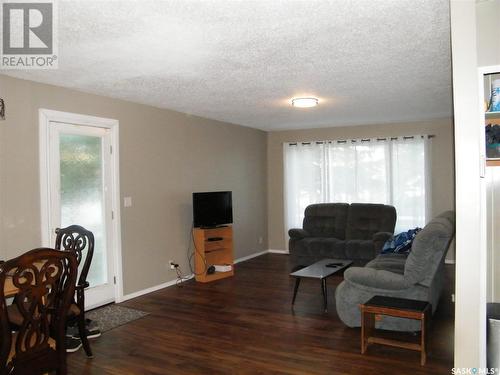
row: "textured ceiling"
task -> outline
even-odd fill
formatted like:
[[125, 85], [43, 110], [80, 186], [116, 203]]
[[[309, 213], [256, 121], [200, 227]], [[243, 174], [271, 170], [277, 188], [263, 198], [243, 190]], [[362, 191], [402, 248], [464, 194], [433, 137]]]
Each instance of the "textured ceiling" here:
[[[452, 111], [449, 18], [448, 0], [435, 0], [239, 1], [75, 1], [59, 2], [59, 69], [55, 71], [2, 71], [8, 75], [151, 105], [266, 130], [291, 129], [420, 120], [450, 116]], [[293, 109], [288, 100], [296, 95], [314, 95], [320, 99], [320, 105], [313, 109]]]

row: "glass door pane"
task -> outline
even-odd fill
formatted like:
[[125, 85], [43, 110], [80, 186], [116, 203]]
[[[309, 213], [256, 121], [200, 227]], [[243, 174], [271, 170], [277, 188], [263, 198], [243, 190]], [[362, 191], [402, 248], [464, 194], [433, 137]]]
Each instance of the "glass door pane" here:
[[108, 283], [105, 220], [104, 214], [105, 202], [104, 189], [103, 138], [96, 136], [60, 133], [59, 140], [60, 166], [60, 195], [61, 217], [61, 228], [74, 224], [80, 225], [93, 232], [95, 239], [95, 248], [90, 270], [87, 279], [92, 287]]

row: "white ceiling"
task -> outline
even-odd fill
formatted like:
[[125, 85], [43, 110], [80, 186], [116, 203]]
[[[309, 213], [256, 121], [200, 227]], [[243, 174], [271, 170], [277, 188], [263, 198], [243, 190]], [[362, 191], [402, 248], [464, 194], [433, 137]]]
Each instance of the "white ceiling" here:
[[[93, 1], [59, 2], [59, 69], [55, 71], [3, 71], [8, 75], [151, 105], [266, 130], [290, 129], [421, 120], [448, 116], [452, 114], [449, 12], [448, 0], [434, 0], [240, 1], [221, 0], [203, 1]], [[289, 99], [298, 95], [314, 95], [320, 99], [320, 105], [313, 109], [295, 109], [290, 106]]]

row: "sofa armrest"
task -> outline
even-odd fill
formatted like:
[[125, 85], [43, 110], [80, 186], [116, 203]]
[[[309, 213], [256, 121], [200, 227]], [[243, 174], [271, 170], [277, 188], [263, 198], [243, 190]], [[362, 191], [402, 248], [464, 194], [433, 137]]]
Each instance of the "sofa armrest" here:
[[409, 288], [412, 285], [407, 281], [406, 281], [403, 275], [383, 270], [379, 270], [367, 267], [350, 267], [344, 273], [344, 279], [361, 286], [370, 288], [379, 289], [393, 290], [395, 291]]
[[372, 236], [373, 241], [381, 241], [385, 242], [393, 236], [393, 233], [387, 232], [377, 232]]
[[374, 245], [375, 254], [379, 254], [382, 249], [386, 241], [390, 239], [393, 235], [393, 233], [387, 232], [378, 232], [374, 234], [372, 238]]
[[299, 239], [307, 237], [309, 237], [309, 233], [303, 229], [293, 228], [288, 231], [289, 237], [295, 239]]

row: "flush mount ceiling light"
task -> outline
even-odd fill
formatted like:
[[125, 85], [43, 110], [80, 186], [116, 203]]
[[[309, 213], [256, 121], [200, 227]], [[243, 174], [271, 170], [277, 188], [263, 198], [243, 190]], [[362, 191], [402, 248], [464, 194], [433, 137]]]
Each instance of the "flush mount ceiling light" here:
[[291, 102], [293, 107], [302, 108], [307, 108], [314, 107], [318, 105], [318, 99], [313, 97], [305, 97], [301, 98], [292, 98]]

